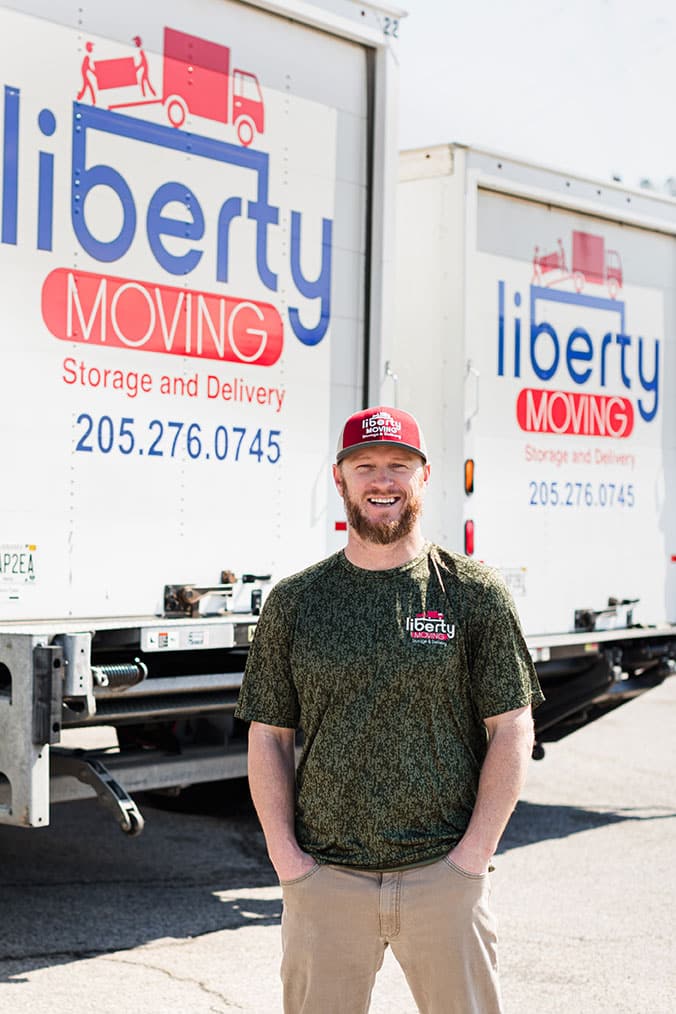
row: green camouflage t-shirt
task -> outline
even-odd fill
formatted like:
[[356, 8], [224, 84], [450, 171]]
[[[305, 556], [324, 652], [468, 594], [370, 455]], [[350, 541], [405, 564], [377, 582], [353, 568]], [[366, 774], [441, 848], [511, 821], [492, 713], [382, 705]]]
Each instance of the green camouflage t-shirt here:
[[249, 655], [236, 714], [241, 719], [303, 730], [303, 747], [297, 773], [296, 833], [300, 846], [319, 861], [373, 869], [388, 869], [437, 858], [452, 848], [463, 835], [472, 812], [487, 741], [484, 719], [543, 699], [510, 594], [501, 578], [492, 569], [427, 543], [420, 555], [401, 567], [376, 572], [351, 565], [342, 551], [275, 586], [264, 606]]

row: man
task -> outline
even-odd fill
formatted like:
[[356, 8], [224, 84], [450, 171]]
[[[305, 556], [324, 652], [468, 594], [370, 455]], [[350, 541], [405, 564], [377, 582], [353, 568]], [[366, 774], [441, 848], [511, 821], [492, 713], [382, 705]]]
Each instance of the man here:
[[138, 49], [139, 53], [139, 61], [135, 65], [138, 84], [144, 97], [149, 93], [155, 98], [157, 94], [150, 81], [147, 55], [144, 50], [142, 40], [140, 36], [135, 36], [132, 40]]
[[[531, 706], [543, 700], [510, 596], [501, 580], [489, 568], [425, 542], [419, 520], [430, 471], [423, 436], [415, 417], [395, 408], [375, 407], [349, 417], [340, 436], [333, 476], [348, 517], [346, 550], [276, 585], [265, 604], [248, 660], [237, 715], [250, 722], [249, 775], [252, 794], [284, 898], [282, 979], [286, 1014], [362, 1014], [368, 1010], [374, 980], [388, 944], [403, 969], [419, 1010], [425, 1014], [497, 1014], [500, 1010], [494, 918], [488, 908], [490, 861], [521, 790], [533, 742]], [[303, 729], [302, 755], [295, 774], [295, 729]]]
[[97, 85], [96, 70], [91, 55], [93, 51], [94, 45], [90, 40], [85, 46], [85, 54], [81, 66], [82, 85], [76, 96], [76, 101], [82, 101], [85, 95], [89, 93], [91, 104], [96, 106], [96, 89]]

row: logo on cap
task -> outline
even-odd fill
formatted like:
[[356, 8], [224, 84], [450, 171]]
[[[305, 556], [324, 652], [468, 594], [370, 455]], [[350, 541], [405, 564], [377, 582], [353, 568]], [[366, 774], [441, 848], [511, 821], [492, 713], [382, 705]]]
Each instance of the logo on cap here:
[[363, 439], [388, 439], [401, 440], [401, 433], [402, 425], [400, 421], [395, 420], [391, 414], [385, 411], [380, 411], [362, 421], [362, 435]]

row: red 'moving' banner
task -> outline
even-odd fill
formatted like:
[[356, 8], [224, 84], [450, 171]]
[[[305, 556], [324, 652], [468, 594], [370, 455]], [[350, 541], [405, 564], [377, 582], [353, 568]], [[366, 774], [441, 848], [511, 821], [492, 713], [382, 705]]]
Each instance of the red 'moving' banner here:
[[597, 395], [588, 393], [526, 388], [519, 392], [516, 405], [517, 422], [522, 430], [530, 432], [599, 437], [626, 438], [632, 433], [634, 422], [634, 411], [632, 403], [628, 399], [614, 395]]
[[223, 295], [110, 276], [59, 268], [51, 272], [44, 281], [42, 291], [42, 313], [45, 324], [55, 337], [65, 341], [241, 363], [269, 367], [279, 359], [283, 345], [283, 322], [276, 308], [270, 304]]

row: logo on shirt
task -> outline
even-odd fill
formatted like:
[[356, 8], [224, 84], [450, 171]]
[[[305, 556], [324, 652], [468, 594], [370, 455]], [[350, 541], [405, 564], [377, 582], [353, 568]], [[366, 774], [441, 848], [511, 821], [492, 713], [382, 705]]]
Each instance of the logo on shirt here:
[[455, 624], [451, 624], [446, 621], [443, 613], [431, 610], [414, 615], [416, 616], [406, 618], [405, 627], [409, 634], [411, 639], [425, 643], [442, 642], [447, 642], [455, 638]]

